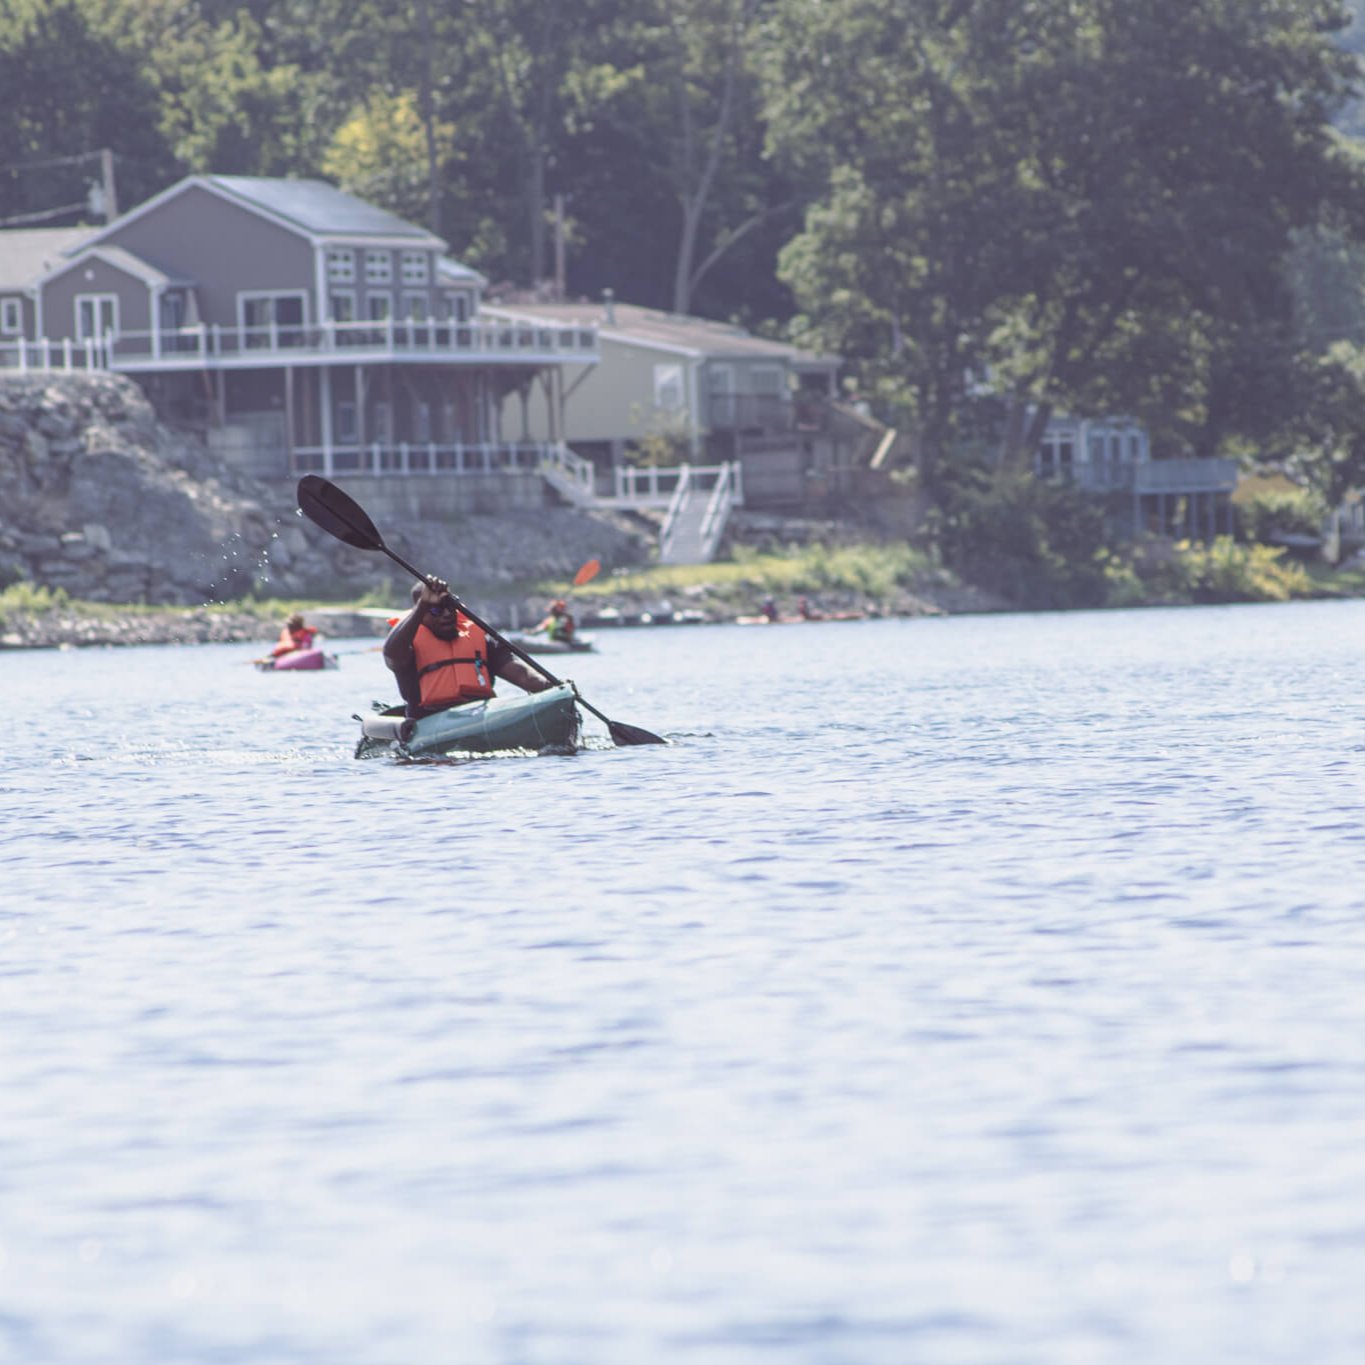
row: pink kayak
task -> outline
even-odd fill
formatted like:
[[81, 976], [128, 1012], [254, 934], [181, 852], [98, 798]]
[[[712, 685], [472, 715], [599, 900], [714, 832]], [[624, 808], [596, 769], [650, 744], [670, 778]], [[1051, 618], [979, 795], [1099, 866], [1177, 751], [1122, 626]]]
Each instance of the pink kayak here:
[[257, 670], [264, 671], [318, 670], [338, 667], [336, 656], [326, 654], [320, 647], [300, 650], [296, 650], [280, 656], [256, 661]]

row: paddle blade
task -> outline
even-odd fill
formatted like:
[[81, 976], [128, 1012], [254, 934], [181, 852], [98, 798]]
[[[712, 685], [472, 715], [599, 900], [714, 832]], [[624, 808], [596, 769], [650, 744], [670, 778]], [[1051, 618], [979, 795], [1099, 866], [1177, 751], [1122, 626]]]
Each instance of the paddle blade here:
[[358, 504], [332, 482], [311, 473], [300, 478], [297, 488], [298, 508], [312, 521], [330, 534], [345, 543], [364, 550], [382, 551], [386, 548], [373, 522]]
[[573, 580], [573, 586], [576, 587], [584, 585], [597, 575], [601, 567], [600, 561], [594, 558], [586, 562], [579, 570]]
[[623, 746], [653, 744], [667, 744], [666, 740], [659, 736], [640, 727], [614, 721], [607, 722], [610, 735], [617, 746]]

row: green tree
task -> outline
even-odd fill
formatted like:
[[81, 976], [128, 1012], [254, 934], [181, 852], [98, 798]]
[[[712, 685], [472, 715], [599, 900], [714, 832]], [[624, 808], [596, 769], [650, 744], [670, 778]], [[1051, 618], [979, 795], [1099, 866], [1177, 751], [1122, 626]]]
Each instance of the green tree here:
[[192, 171], [245, 174], [287, 174], [315, 152], [315, 133], [307, 116], [310, 88], [293, 65], [269, 65], [264, 58], [265, 33], [259, 22], [244, 10], [217, 14], [203, 4], [172, 0], [81, 0], [92, 24], [110, 41], [139, 56], [143, 76], [156, 92], [159, 108], [157, 124], [181, 166]]
[[1201, 452], [1282, 424], [1299, 389], [1291, 303], [1281, 267], [1294, 232], [1335, 217], [1352, 236], [1362, 234], [1362, 178], [1329, 124], [1356, 77], [1354, 61], [1330, 40], [1345, 15], [1324, 0], [848, 0], [838, 5], [780, 0], [769, 53], [767, 113], [778, 151], [823, 171], [825, 190], [783, 258], [783, 271], [805, 311], [834, 344], [851, 348], [909, 416], [931, 461], [946, 456], [971, 393], [984, 378], [1012, 400], [1000, 460], [1017, 468], [1032, 450], [1051, 409], [1134, 411], [1164, 439]]
[[91, 219], [88, 192], [101, 176], [97, 154], [103, 147], [114, 151], [117, 194], [124, 207], [162, 188], [177, 173], [173, 153], [159, 130], [159, 106], [156, 89], [134, 52], [99, 30], [77, 0], [56, 0], [52, 3], [22, 0], [7, 7], [0, 21], [0, 88], [6, 93], [0, 108], [0, 203], [0, 218], [7, 222], [72, 223]]

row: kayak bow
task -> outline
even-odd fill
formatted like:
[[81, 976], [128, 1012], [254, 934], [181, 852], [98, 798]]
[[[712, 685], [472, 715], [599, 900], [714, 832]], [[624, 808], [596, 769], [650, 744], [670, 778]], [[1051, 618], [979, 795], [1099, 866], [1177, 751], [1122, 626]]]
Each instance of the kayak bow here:
[[363, 758], [389, 754], [399, 757], [436, 757], [459, 753], [484, 753], [505, 751], [568, 752], [578, 748], [579, 718], [572, 685], [563, 684], [532, 694], [518, 694], [465, 703], [413, 721], [406, 719], [401, 708], [390, 708], [361, 719], [362, 735], [354, 757]]

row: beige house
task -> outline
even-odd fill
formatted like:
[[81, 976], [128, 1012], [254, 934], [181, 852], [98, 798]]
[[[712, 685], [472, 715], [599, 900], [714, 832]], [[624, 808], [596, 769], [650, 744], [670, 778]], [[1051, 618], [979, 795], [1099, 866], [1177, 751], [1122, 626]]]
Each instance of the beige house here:
[[529, 441], [563, 440], [576, 454], [594, 464], [600, 491], [607, 491], [630, 456], [654, 464], [662, 458], [709, 466], [731, 461], [740, 467], [746, 505], [806, 505], [813, 484], [826, 485], [849, 460], [849, 437], [838, 430], [833, 408], [839, 359], [758, 337], [732, 325], [617, 302], [609, 296], [602, 302], [484, 302], [483, 316], [524, 325], [592, 328], [598, 337], [598, 361], [590, 366], [567, 363], [504, 398], [501, 429]]

